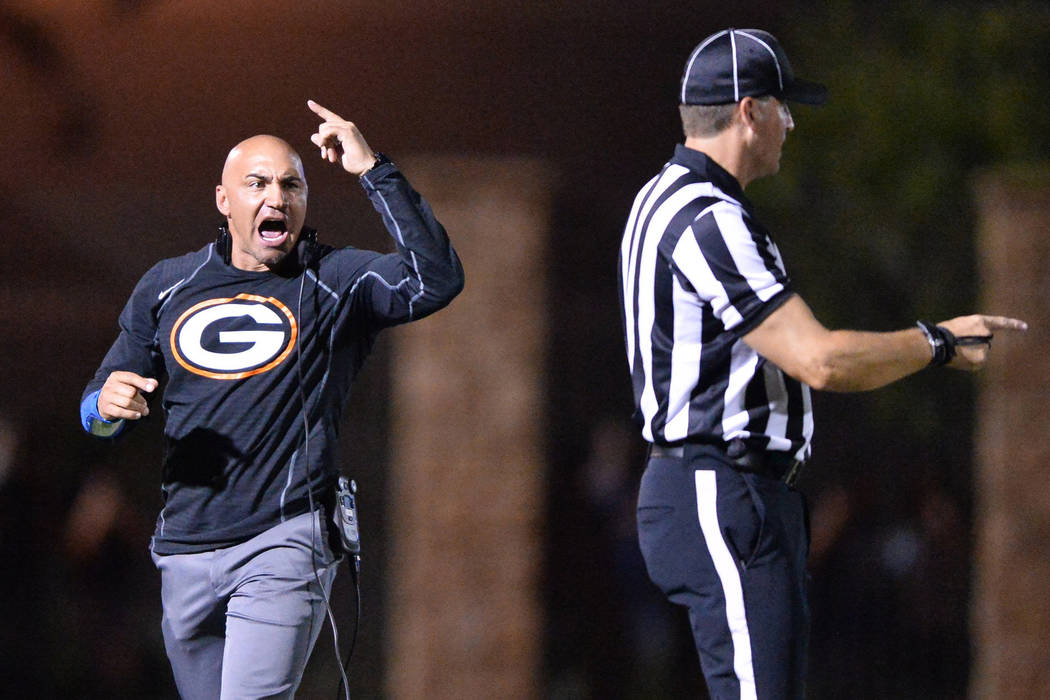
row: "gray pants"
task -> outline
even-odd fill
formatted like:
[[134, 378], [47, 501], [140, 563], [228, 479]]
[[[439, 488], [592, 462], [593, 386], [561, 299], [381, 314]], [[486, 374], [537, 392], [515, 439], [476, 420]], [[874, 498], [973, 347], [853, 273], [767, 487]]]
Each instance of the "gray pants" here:
[[325, 616], [324, 602], [317, 586], [318, 577], [330, 594], [338, 562], [328, 545], [325, 519], [316, 513], [299, 515], [237, 546], [194, 554], [152, 555], [161, 574], [164, 641], [179, 693], [184, 700], [201, 700], [259, 698], [293, 698]]

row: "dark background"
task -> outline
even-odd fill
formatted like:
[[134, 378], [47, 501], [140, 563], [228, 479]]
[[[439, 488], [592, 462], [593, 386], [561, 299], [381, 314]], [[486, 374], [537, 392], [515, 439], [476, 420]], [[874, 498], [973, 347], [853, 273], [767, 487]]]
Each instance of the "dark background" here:
[[[259, 132], [280, 134], [303, 152], [311, 187], [310, 221], [329, 243], [386, 249], [385, 234], [356, 185], [312, 157], [310, 97], [358, 123], [372, 145], [396, 158], [432, 153], [543, 157], [560, 178], [550, 261], [549, 416], [544, 587], [547, 633], [540, 695], [561, 698], [683, 698], [702, 691], [683, 616], [663, 603], [644, 577], [633, 533], [633, 502], [642, 450], [627, 421], [631, 406], [617, 305], [615, 263], [621, 230], [635, 191], [661, 166], [680, 135], [674, 94], [684, 61], [699, 39], [725, 26], [765, 28], [781, 38], [799, 75], [828, 84], [832, 98], [825, 108], [797, 107], [779, 175], [747, 191], [777, 239], [797, 288], [827, 326], [887, 330], [972, 311], [980, 284], [974, 260], [973, 177], [986, 168], [1044, 161], [1050, 145], [1050, 111], [1043, 105], [1050, 62], [1050, 8], [1043, 2], [907, 2], [681, 2], [335, 2], [99, 0], [70, 3], [0, 0], [0, 92], [6, 99], [0, 135], [0, 194], [7, 250], [0, 260], [4, 408], [0, 409], [0, 553], [7, 573], [0, 585], [0, 677], [15, 697], [172, 697], [160, 636], [158, 582], [145, 550], [159, 504], [159, 421], [152, 420], [114, 449], [81, 433], [75, 415], [80, 392], [116, 333], [116, 317], [135, 281], [155, 260], [203, 246], [219, 221], [212, 196], [226, 152], [238, 140]], [[815, 458], [800, 484], [813, 505], [813, 698], [964, 697], [970, 662], [967, 610], [971, 570], [973, 379], [932, 370], [875, 394], [816, 396]], [[360, 481], [366, 540], [365, 615], [351, 683], [360, 698], [383, 693], [386, 345], [382, 340], [352, 395], [344, 432], [348, 471]], [[302, 695], [334, 691], [334, 668], [326, 635], [321, 638]], [[349, 630], [352, 595], [345, 575], [337, 587], [337, 612]]]

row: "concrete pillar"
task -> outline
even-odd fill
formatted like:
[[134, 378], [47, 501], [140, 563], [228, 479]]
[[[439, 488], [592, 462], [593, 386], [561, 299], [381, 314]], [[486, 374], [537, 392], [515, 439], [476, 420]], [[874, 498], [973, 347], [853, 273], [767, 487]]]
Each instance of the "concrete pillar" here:
[[971, 687], [971, 698], [1041, 699], [1050, 697], [1050, 420], [1050, 204], [1050, 167], [1003, 170], [985, 174], [978, 182], [979, 235], [978, 242], [982, 297], [980, 307], [986, 312], [1021, 317], [1030, 323], [1027, 334], [1002, 335], [994, 341], [989, 367], [982, 373], [978, 410], [977, 457], [975, 467], [977, 513], [976, 580], [972, 624], [975, 653]]
[[552, 205], [552, 181], [549, 168], [535, 160], [499, 158], [420, 158], [405, 164], [405, 170], [448, 230], [466, 268], [466, 289], [446, 311], [393, 332], [392, 391], [390, 606], [388, 689], [392, 699], [536, 698], [539, 694], [542, 616], [538, 587], [541, 559], [545, 434], [544, 371], [548, 297], [545, 284], [546, 252]]

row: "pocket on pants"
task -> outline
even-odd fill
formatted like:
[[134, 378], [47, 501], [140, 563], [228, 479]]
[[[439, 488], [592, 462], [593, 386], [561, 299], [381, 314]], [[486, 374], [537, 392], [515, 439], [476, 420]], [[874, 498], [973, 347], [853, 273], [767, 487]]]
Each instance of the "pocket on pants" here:
[[688, 557], [688, 552], [683, 551], [683, 544], [681, 540], [682, 528], [675, 518], [675, 509], [670, 506], [639, 506], [636, 510], [638, 543], [650, 580], [666, 594], [681, 586], [683, 574], [681, 564], [683, 557]]
[[653, 525], [664, 519], [668, 518], [674, 510], [672, 506], [642, 506], [637, 508], [637, 519], [639, 526], [646, 525]]
[[659, 548], [663, 542], [675, 533], [674, 508], [670, 506], [642, 506], [637, 508], [636, 514], [639, 543], [643, 556], [647, 556], [648, 552]]
[[763, 551], [762, 543], [767, 529], [766, 506], [753, 482], [755, 475], [733, 471], [720, 480], [721, 496], [718, 500], [719, 517], [723, 525], [723, 536], [727, 545], [741, 567], [746, 569], [756, 564]]

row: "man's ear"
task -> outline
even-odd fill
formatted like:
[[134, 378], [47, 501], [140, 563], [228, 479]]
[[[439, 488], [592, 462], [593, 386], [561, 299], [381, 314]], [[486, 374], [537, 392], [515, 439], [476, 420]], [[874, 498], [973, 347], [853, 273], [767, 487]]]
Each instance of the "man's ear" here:
[[759, 117], [757, 112], [760, 107], [759, 104], [753, 97], [747, 96], [740, 100], [737, 107], [737, 116], [744, 127], [753, 128]]
[[230, 207], [224, 187], [221, 185], [216, 185], [216, 205], [219, 212], [224, 216], [228, 217], [230, 212]]

